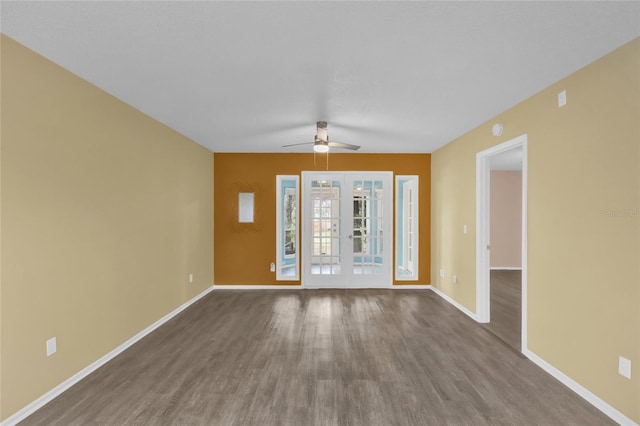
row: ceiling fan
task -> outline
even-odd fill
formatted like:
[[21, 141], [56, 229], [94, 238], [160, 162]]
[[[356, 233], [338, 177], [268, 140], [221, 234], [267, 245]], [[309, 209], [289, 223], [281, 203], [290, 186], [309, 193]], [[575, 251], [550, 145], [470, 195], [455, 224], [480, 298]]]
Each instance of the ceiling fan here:
[[319, 153], [325, 153], [329, 151], [329, 148], [337, 148], [355, 150], [360, 149], [360, 146], [356, 145], [339, 142], [331, 141], [328, 140], [327, 122], [323, 121], [319, 121], [316, 123], [317, 129], [314, 142], [308, 142], [285, 145], [282, 147], [289, 147], [302, 145], [313, 144], [313, 151]]

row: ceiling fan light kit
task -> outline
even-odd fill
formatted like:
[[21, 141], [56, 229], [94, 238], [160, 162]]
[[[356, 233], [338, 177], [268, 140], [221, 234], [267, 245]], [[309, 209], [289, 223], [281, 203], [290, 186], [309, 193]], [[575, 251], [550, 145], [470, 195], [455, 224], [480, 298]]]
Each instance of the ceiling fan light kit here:
[[316, 141], [314, 144], [313, 148], [314, 152], [319, 153], [325, 153], [329, 151], [329, 147], [328, 142], [324, 141]]

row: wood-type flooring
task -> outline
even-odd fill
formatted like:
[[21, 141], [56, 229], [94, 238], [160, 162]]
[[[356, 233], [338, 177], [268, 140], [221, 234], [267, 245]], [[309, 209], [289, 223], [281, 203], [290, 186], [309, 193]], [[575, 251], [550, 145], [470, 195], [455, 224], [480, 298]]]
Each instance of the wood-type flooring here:
[[524, 357], [509, 348], [487, 329], [476, 323], [429, 290], [299, 290], [227, 291], [215, 290], [23, 421], [20, 425], [227, 425], [582, 425], [614, 425], [610, 419]]
[[490, 273], [490, 322], [484, 325], [507, 344], [519, 352], [521, 351], [521, 325], [522, 321], [521, 316], [522, 308], [522, 271], [518, 270], [492, 270]]

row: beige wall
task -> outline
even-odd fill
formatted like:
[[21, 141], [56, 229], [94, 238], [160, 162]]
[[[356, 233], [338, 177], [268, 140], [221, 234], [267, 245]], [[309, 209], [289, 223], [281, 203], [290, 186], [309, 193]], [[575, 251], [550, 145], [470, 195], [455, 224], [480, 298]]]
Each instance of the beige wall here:
[[490, 257], [490, 268], [521, 268], [522, 234], [522, 172], [511, 170], [492, 170], [490, 174], [490, 242], [491, 246]]
[[[1, 123], [1, 235], [1, 420], [8, 417], [213, 284], [212, 245], [213, 176], [212, 153], [6, 37], [1, 38]], [[59, 351], [47, 359], [44, 341], [56, 335]], [[188, 273], [194, 273], [194, 283], [188, 284]]]
[[[528, 137], [528, 348], [636, 422], [640, 421], [640, 252], [640, 40], [636, 39], [537, 94], [433, 153], [432, 160], [432, 284], [475, 312], [475, 226], [471, 226], [468, 236], [462, 233], [462, 225], [475, 223], [475, 156], [477, 152], [525, 133]], [[632, 360], [633, 375], [631, 381], [616, 373], [620, 355]], [[458, 285], [438, 277], [439, 267], [459, 276]], [[491, 125], [496, 122], [504, 123], [504, 134], [498, 138], [491, 136]], [[568, 105], [558, 109], [557, 93], [567, 90]]]

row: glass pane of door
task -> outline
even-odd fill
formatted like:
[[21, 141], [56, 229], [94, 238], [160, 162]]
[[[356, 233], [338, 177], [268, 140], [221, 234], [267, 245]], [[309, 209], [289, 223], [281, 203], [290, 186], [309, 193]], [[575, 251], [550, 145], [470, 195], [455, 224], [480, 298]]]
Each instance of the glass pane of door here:
[[384, 221], [384, 210], [383, 206], [384, 192], [383, 180], [373, 180], [357, 179], [352, 181], [353, 224], [352, 234], [353, 264], [352, 274], [357, 275], [379, 275], [383, 273], [383, 259], [384, 237], [383, 229]]
[[341, 184], [340, 180], [312, 180], [311, 185], [311, 239], [312, 243], [311, 264], [311, 275], [340, 275], [341, 271], [340, 210]]

